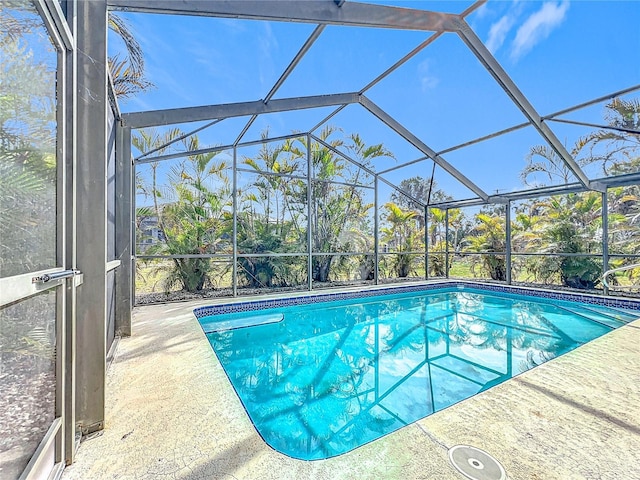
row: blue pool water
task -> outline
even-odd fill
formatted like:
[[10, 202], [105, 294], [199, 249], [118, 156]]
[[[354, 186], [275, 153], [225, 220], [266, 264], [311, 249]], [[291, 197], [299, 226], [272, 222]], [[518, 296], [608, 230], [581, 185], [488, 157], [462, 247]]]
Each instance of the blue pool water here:
[[563, 354], [637, 317], [638, 313], [594, 305], [478, 290], [449, 288], [444, 290], [389, 295], [204, 317], [199, 320], [210, 342], [258, 432], [271, 447], [294, 458], [313, 460], [339, 455], [485, 390], [550, 359]]

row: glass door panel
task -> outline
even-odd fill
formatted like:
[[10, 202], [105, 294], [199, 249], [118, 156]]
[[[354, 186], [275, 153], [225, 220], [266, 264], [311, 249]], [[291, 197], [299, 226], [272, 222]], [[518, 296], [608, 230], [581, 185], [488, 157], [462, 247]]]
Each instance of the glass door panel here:
[[63, 194], [64, 162], [59, 159], [57, 145], [60, 138], [57, 121], [61, 91], [58, 81], [58, 64], [62, 47], [54, 43], [40, 14], [31, 1], [13, 1], [0, 9], [0, 63], [2, 74], [2, 93], [0, 103], [0, 478], [7, 480], [48, 476], [54, 466], [62, 459], [61, 413], [64, 409], [61, 392], [62, 378], [62, 348], [58, 348], [64, 329], [64, 279], [33, 283], [32, 278], [64, 270], [64, 239], [59, 233], [64, 231], [59, 220]]
[[0, 41], [3, 91], [0, 106], [0, 277], [6, 277], [56, 266], [56, 186], [57, 172], [56, 149], [57, 128], [56, 121], [56, 83], [57, 53], [35, 8], [28, 2], [17, 2], [0, 10]]
[[0, 478], [7, 479], [18, 478], [27, 465], [55, 418], [56, 392], [56, 314], [57, 308], [56, 289], [51, 289], [8, 306], [0, 310], [0, 402]]

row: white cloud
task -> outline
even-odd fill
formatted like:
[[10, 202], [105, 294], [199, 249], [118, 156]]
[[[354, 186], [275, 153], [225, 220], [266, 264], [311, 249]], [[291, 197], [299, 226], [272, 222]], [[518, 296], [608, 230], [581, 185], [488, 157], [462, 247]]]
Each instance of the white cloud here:
[[425, 60], [419, 64], [417, 68], [422, 92], [436, 87], [439, 83], [439, 79], [435, 75], [431, 74], [430, 60]]
[[503, 12], [497, 21], [491, 24], [486, 44], [487, 47], [493, 54], [501, 48], [524, 11], [530, 3], [520, 0], [514, 0], [511, 2], [498, 2], [498, 6]]
[[278, 49], [278, 41], [270, 25], [265, 22], [263, 32], [260, 36], [259, 41], [259, 47], [260, 51], [259, 60], [259, 73], [260, 84], [262, 89], [269, 88], [275, 74], [275, 63], [273, 57], [273, 53]]
[[488, 38], [486, 44], [487, 47], [491, 53], [495, 53], [502, 45], [507, 35], [514, 25], [516, 19], [511, 15], [508, 14], [503, 16], [496, 22], [491, 25]]
[[482, 4], [479, 8], [475, 10], [474, 17], [472, 18], [477, 19], [481, 19], [486, 17], [490, 15], [491, 14], [491, 10], [489, 8], [489, 2]]
[[569, 0], [564, 0], [561, 2], [544, 2], [541, 8], [530, 16], [522, 25], [518, 30], [512, 46], [511, 56], [514, 61], [531, 51], [534, 46], [549, 36], [554, 29], [561, 25], [565, 18], [569, 7]]

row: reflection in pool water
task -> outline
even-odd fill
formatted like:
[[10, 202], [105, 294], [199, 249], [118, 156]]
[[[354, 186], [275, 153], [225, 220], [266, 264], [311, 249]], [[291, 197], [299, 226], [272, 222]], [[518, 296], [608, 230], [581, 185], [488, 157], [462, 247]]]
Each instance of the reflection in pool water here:
[[[445, 291], [391, 295], [361, 299], [264, 310], [266, 314], [283, 313], [284, 320], [276, 323], [209, 333], [208, 338], [255, 426], [266, 442], [276, 450], [296, 458], [310, 460], [327, 458], [346, 452], [493, 386], [603, 334], [634, 317], [621, 311], [568, 302], [548, 301], [538, 298], [449, 289]], [[214, 322], [230, 322], [252, 313], [237, 313], [201, 318], [201, 324], [210, 325]]]

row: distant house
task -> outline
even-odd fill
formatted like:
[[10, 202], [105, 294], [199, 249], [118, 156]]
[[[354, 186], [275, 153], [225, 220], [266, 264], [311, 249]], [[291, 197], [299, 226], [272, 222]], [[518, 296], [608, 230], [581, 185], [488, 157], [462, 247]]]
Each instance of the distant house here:
[[165, 241], [165, 237], [159, 226], [158, 217], [156, 216], [147, 216], [138, 219], [138, 229], [136, 247], [137, 253], [144, 253], [149, 247]]

